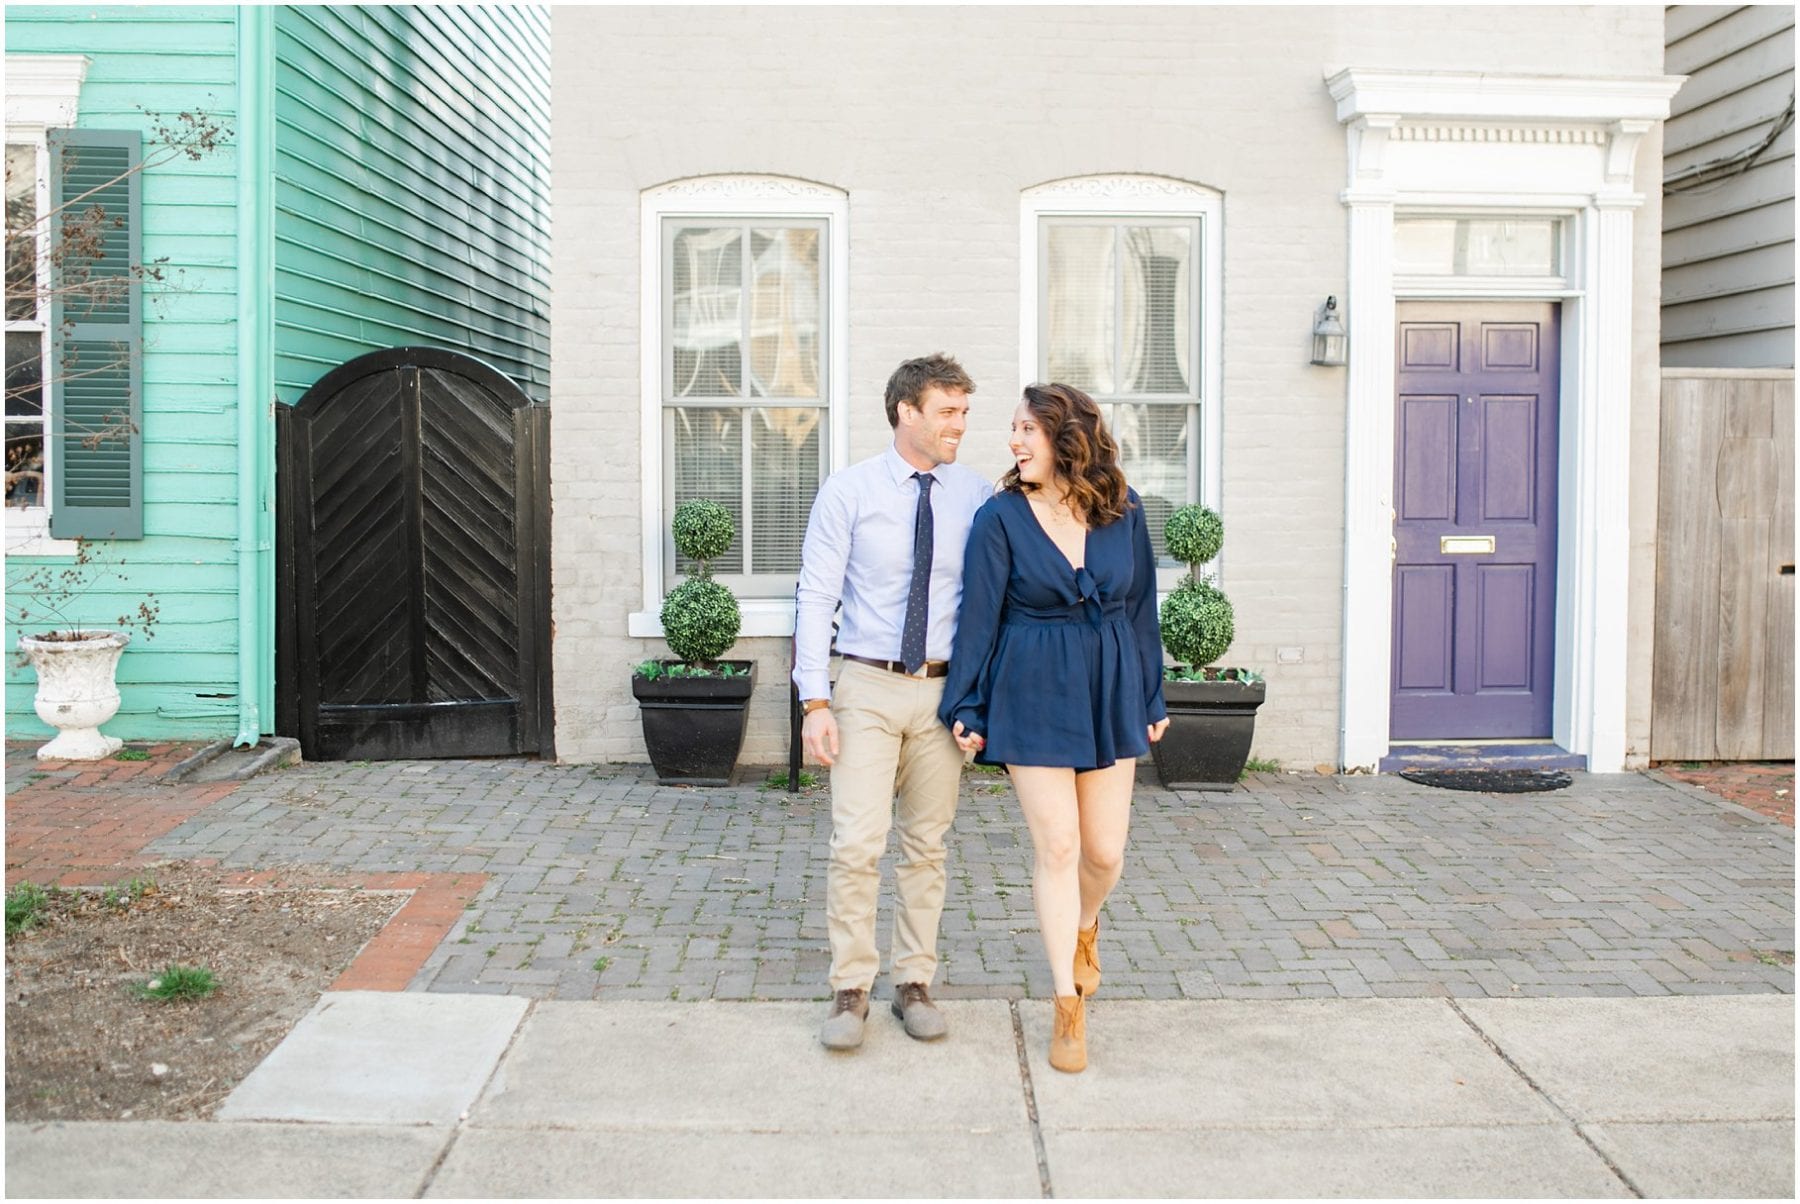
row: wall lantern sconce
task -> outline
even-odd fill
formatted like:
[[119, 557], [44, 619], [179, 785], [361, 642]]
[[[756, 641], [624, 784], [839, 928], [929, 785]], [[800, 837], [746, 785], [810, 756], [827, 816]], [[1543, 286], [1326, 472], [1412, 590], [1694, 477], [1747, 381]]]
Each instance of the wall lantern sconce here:
[[1335, 296], [1329, 296], [1317, 312], [1313, 330], [1311, 363], [1320, 366], [1344, 366], [1347, 362], [1347, 333], [1339, 318]]

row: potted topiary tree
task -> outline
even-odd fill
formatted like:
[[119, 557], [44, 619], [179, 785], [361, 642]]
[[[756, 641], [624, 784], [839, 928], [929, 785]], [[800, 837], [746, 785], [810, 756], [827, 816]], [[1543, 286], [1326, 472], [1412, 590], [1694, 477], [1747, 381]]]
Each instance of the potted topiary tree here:
[[712, 579], [709, 562], [726, 551], [735, 537], [735, 524], [726, 508], [704, 499], [691, 499], [678, 507], [670, 525], [678, 553], [696, 564], [695, 572], [668, 594], [660, 614], [666, 641], [677, 660], [646, 660], [636, 666], [631, 687], [639, 705], [646, 746], [659, 781], [665, 784], [729, 785], [735, 782], [737, 758], [743, 742], [755, 678], [753, 662], [719, 660], [734, 643], [742, 626], [738, 602], [730, 590]]
[[1230, 599], [1199, 569], [1218, 555], [1223, 543], [1223, 522], [1213, 510], [1191, 504], [1175, 511], [1165, 525], [1165, 542], [1172, 556], [1189, 565], [1188, 575], [1161, 606], [1160, 629], [1165, 648], [1178, 663], [1165, 669], [1164, 693], [1171, 724], [1161, 740], [1151, 746], [1159, 777], [1166, 788], [1224, 790], [1234, 788], [1250, 754], [1256, 713], [1267, 689], [1260, 675], [1248, 669], [1213, 667], [1213, 663], [1226, 653], [1236, 632]]

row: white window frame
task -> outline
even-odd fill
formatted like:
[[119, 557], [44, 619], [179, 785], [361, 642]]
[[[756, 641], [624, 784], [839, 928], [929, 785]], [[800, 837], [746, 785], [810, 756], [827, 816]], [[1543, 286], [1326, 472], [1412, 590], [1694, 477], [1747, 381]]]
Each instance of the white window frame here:
[[[1041, 361], [1040, 264], [1041, 226], [1044, 218], [1083, 217], [1120, 221], [1197, 218], [1200, 222], [1199, 267], [1201, 306], [1199, 395], [1197, 401], [1174, 403], [1199, 405], [1199, 457], [1190, 457], [1190, 472], [1198, 471], [1193, 494], [1199, 503], [1222, 513], [1222, 239], [1223, 195], [1215, 190], [1177, 179], [1143, 175], [1107, 175], [1069, 178], [1026, 189], [1021, 195], [1020, 246], [1020, 392], [1025, 384], [1038, 381]], [[1176, 568], [1159, 570], [1159, 590], [1166, 593], [1187, 570]], [[1213, 571], [1222, 579], [1222, 563], [1214, 562]]]
[[[660, 638], [664, 577], [673, 549], [662, 516], [665, 477], [663, 359], [665, 350], [663, 226], [665, 218], [716, 218], [721, 220], [824, 219], [826, 224], [825, 310], [822, 345], [827, 457], [820, 479], [848, 463], [847, 405], [849, 388], [848, 253], [848, 198], [845, 192], [807, 181], [767, 175], [729, 175], [681, 180], [645, 191], [640, 205], [641, 463], [644, 502], [641, 513], [643, 609], [628, 616], [628, 635], [639, 638]], [[740, 598], [741, 638], [792, 636], [795, 606], [791, 598]]]
[[[79, 94], [90, 60], [84, 55], [9, 55], [4, 56], [7, 81], [5, 105], [5, 132], [7, 144], [32, 144], [38, 155], [37, 205], [40, 216], [48, 212], [50, 204], [47, 130], [75, 125], [78, 112]], [[75, 541], [52, 539], [49, 534], [49, 506], [5, 507], [5, 553], [38, 556], [76, 556], [78, 549]], [[48, 427], [51, 379], [49, 337], [43, 338], [41, 371], [46, 448], [51, 437]], [[49, 333], [47, 306], [40, 304], [35, 321], [6, 321], [6, 331]], [[48, 224], [39, 232], [38, 269], [41, 274], [50, 272]], [[41, 496], [47, 500], [53, 495], [46, 456], [46, 471]]]

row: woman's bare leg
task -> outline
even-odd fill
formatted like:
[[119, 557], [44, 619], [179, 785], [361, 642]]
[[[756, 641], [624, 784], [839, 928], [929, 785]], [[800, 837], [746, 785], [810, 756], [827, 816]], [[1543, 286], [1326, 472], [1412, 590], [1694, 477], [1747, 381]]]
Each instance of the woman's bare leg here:
[[1076, 774], [1069, 768], [1011, 765], [1007, 766], [1021, 804], [1034, 846], [1033, 894], [1041, 935], [1052, 974], [1055, 994], [1064, 998], [1075, 994], [1072, 972], [1078, 914], [1081, 908], [1080, 831]]
[[1109, 767], [1076, 775], [1075, 786], [1079, 815], [1079, 871], [1080, 901], [1079, 928], [1086, 930], [1097, 922], [1100, 910], [1121, 876], [1135, 776], [1135, 759], [1122, 760]]

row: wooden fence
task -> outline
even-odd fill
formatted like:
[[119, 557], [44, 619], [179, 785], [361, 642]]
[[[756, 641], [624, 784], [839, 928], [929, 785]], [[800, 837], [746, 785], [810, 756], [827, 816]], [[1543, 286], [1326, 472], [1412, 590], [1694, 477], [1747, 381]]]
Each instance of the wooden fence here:
[[1794, 753], [1794, 379], [1792, 371], [1669, 368], [1663, 371], [1661, 420], [1651, 760], [1792, 760]]

